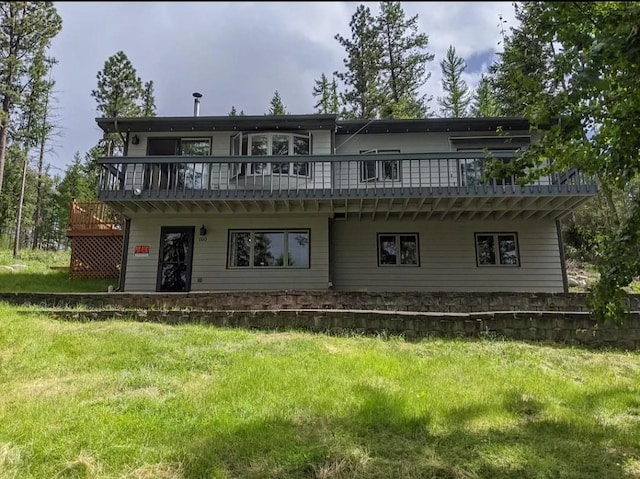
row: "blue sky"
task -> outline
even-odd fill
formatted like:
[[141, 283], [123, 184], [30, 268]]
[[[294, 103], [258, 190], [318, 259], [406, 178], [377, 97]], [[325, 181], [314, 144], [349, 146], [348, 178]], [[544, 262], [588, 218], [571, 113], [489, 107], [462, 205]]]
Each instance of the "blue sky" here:
[[[314, 101], [311, 92], [315, 78], [343, 68], [344, 50], [334, 38], [336, 33], [349, 37], [349, 21], [359, 2], [54, 2], [63, 22], [62, 31], [53, 41], [50, 53], [60, 62], [55, 66], [56, 94], [55, 114], [60, 128], [46, 162], [62, 170], [70, 163], [76, 150], [83, 155], [100, 139], [100, 131], [95, 123], [96, 105], [89, 92], [96, 87], [96, 76], [107, 58], [120, 50], [126, 53], [143, 81], [154, 80], [157, 111], [159, 116], [190, 116], [193, 112], [192, 91], [202, 92], [200, 115], [226, 115], [233, 105], [249, 114], [264, 114], [275, 90], [279, 91], [289, 113], [312, 113]], [[501, 47], [500, 16], [505, 20], [504, 27], [514, 25], [512, 2], [402, 2], [406, 15], [419, 14], [420, 30], [429, 36], [429, 51], [435, 54], [435, 60], [427, 65], [431, 75], [423, 92], [433, 96], [431, 111], [438, 111], [436, 100], [441, 93], [440, 63], [450, 43], [469, 64], [465, 79], [472, 88]], [[376, 13], [378, 2], [364, 2]]]

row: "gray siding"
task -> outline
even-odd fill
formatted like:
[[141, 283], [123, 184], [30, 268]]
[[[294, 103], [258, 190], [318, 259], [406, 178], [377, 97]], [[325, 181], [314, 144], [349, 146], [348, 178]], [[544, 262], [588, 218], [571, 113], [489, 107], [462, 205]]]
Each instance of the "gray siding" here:
[[[355, 162], [334, 165], [334, 188], [357, 189], [384, 188], [390, 187], [445, 186], [458, 186], [460, 163], [455, 160], [422, 161], [414, 160], [405, 160], [400, 162], [400, 176], [398, 180], [382, 180], [365, 182], [361, 180], [360, 165]], [[373, 150], [398, 150], [402, 153], [424, 153], [455, 152], [459, 150], [450, 142], [449, 137], [480, 137], [491, 136], [493, 132], [425, 132], [418, 133], [359, 134], [355, 136], [343, 135], [336, 135], [336, 153], [341, 154], [359, 154], [364, 151]], [[513, 131], [510, 135], [531, 135], [526, 131]], [[549, 184], [548, 178], [543, 177], [539, 184]], [[482, 143], [478, 142], [475, 146], [479, 150], [483, 149]], [[532, 141], [538, 138], [532, 134]]]
[[[331, 184], [331, 165], [327, 162], [321, 162], [313, 165], [313, 175], [308, 179], [292, 175], [263, 175], [242, 177], [239, 181], [230, 177], [228, 164], [191, 164], [194, 171], [202, 176], [201, 186], [205, 189], [244, 189], [248, 187], [254, 188], [258, 186], [273, 190], [287, 189], [329, 188]], [[147, 156], [147, 139], [160, 137], [173, 138], [210, 138], [212, 142], [212, 156], [229, 156], [231, 152], [231, 138], [237, 132], [214, 132], [208, 135], [201, 132], [189, 132], [185, 133], [141, 133], [137, 134], [140, 139], [139, 145], [129, 144], [128, 156], [137, 157]], [[331, 154], [331, 131], [312, 131], [312, 154]], [[142, 185], [144, 174], [144, 166], [139, 164], [128, 168], [125, 178], [125, 190], [131, 190]]]
[[[439, 152], [458, 151], [448, 139], [453, 136], [458, 137], [464, 136], [475, 137], [492, 135], [496, 132], [455, 132], [397, 133], [373, 134], [358, 134], [349, 139], [350, 135], [336, 135], [336, 154], [359, 154], [362, 150], [377, 149], [399, 149], [403, 152], [411, 153], [430, 152]], [[531, 135], [529, 131], [512, 131], [510, 135]], [[534, 135], [531, 140], [534, 141]]]
[[[500, 222], [439, 221], [423, 222], [401, 221], [335, 221], [333, 242], [335, 250], [333, 284], [335, 289], [342, 290], [375, 291], [534, 291], [561, 292], [563, 288], [558, 242], [554, 222]], [[492, 266], [476, 267], [475, 232], [516, 232], [518, 236], [520, 259], [520, 267]], [[377, 233], [403, 233], [419, 233], [420, 266], [377, 266]]]
[[[293, 217], [289, 216], [222, 218], [207, 216], [146, 215], [132, 217], [125, 284], [125, 292], [155, 291], [161, 226], [194, 226], [196, 231], [194, 247], [191, 291], [247, 290], [280, 290], [289, 289], [302, 290], [327, 289], [329, 280], [328, 273], [329, 252], [328, 243], [328, 218], [320, 216]], [[243, 269], [227, 269], [228, 230], [233, 229], [255, 229], [253, 228], [294, 229], [310, 229], [310, 269], [283, 268]], [[135, 245], [150, 245], [150, 253], [148, 257], [134, 257]], [[197, 232], [203, 223], [208, 229], [206, 241], [202, 241]]]

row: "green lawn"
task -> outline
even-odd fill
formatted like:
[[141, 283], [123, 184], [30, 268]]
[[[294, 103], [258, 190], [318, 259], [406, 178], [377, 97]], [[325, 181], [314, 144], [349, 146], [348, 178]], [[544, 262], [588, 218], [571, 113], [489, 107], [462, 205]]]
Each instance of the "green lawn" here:
[[106, 280], [84, 279], [69, 280], [68, 269], [70, 262], [70, 251], [22, 250], [19, 259], [13, 258], [12, 250], [0, 249], [0, 292], [106, 292], [109, 285], [117, 286], [119, 280], [115, 279]]
[[295, 332], [270, 333], [220, 329], [199, 325], [173, 326], [122, 321], [63, 323], [31, 310], [20, 310], [0, 303], [0, 478], [377, 478], [640, 478], [640, 353], [596, 352], [572, 348], [501, 341], [430, 340], [412, 344], [398, 339], [329, 336]]

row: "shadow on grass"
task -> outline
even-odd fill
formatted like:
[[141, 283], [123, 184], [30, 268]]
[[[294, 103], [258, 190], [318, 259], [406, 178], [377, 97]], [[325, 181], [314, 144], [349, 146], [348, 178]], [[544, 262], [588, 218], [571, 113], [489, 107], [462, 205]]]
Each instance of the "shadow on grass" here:
[[[181, 463], [185, 478], [224, 477], [340, 478], [528, 478], [551, 477], [574, 478], [623, 478], [625, 459], [640, 457], [638, 422], [632, 428], [601, 425], [594, 417], [604, 403], [628, 400], [628, 391], [613, 391], [581, 397], [572, 405], [575, 420], [555, 420], [545, 416], [545, 405], [515, 392], [506, 393], [501, 404], [494, 406], [480, 404], [464, 409], [452, 409], [437, 428], [428, 414], [418, 416], [407, 414], [406, 404], [396, 396], [371, 387], [360, 387], [360, 406], [346, 417], [301, 416], [293, 419], [276, 418], [221, 432], [211, 425], [197, 430], [177, 462]], [[502, 429], [478, 428], [471, 424], [496, 413], [513, 414], [513, 425]]]
[[13, 293], [26, 293], [49, 292], [65, 293], [74, 292], [106, 292], [109, 285], [117, 286], [118, 279], [69, 279], [67, 271], [53, 271], [50, 273], [25, 273], [21, 272], [0, 274], [0, 292]]

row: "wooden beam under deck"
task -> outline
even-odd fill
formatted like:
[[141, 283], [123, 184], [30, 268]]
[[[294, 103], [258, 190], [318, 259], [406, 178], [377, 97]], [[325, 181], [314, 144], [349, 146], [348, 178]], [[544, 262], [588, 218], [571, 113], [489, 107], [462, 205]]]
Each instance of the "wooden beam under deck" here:
[[172, 200], [168, 199], [127, 201], [118, 200], [106, 202], [116, 210], [126, 214], [136, 215], [142, 212], [149, 214], [212, 214], [227, 215], [240, 213], [244, 215], [261, 214], [324, 214], [342, 213], [346, 215], [353, 215], [360, 220], [394, 219], [417, 221], [427, 221], [434, 217], [440, 220], [494, 220], [507, 219], [511, 220], [542, 219], [552, 218], [574, 208], [588, 199], [591, 195], [540, 196], [514, 197], [504, 196], [465, 197], [429, 197], [388, 198], [382, 197], [366, 198], [253, 198], [244, 200], [236, 199], [207, 199]]

